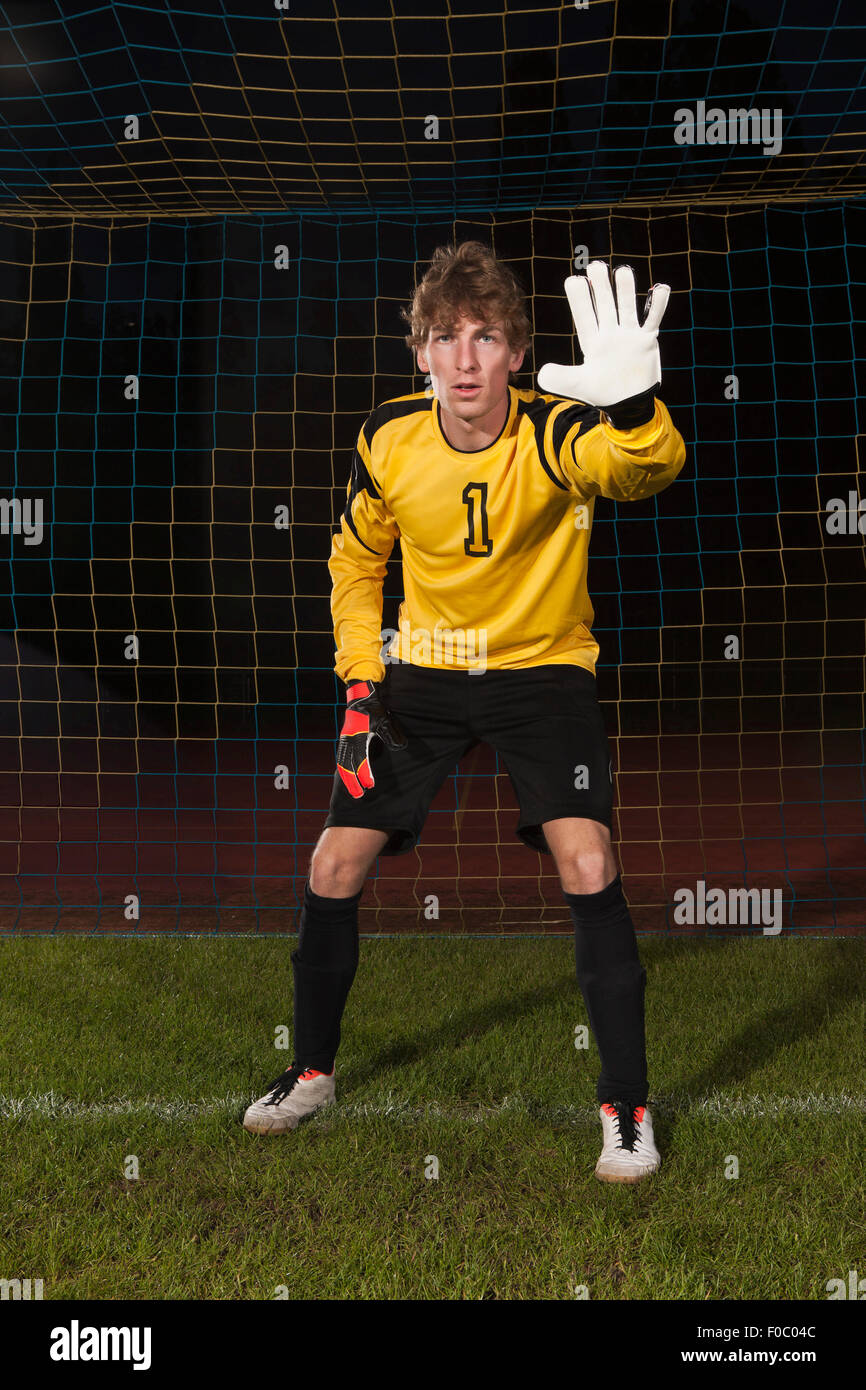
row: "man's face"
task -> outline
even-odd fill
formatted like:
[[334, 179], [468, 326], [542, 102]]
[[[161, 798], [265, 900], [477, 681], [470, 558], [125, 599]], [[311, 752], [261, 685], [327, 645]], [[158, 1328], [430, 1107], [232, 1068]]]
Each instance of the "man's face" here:
[[420, 370], [430, 374], [433, 391], [441, 406], [456, 417], [467, 422], [482, 421], [499, 407], [507, 395], [509, 371], [519, 371], [525, 351], [511, 352], [501, 324], [472, 321], [462, 317], [449, 330], [437, 324], [429, 332], [425, 347], [417, 350]]

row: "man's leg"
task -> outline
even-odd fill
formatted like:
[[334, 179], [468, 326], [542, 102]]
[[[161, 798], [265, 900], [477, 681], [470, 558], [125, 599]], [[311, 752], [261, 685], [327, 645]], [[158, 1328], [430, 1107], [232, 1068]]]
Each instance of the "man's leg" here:
[[641, 966], [633, 924], [625, 901], [607, 827], [590, 819], [566, 818], [545, 822], [542, 830], [554, 858], [574, 924], [576, 972], [603, 1067], [596, 1087], [599, 1104], [621, 1099], [635, 1106], [645, 1106], [648, 1095], [644, 1003], [646, 972]]
[[359, 903], [368, 871], [389, 837], [384, 831], [358, 827], [337, 826], [324, 829], [313, 853], [300, 921], [298, 946], [291, 956], [294, 974], [294, 1054], [297, 1064], [331, 1074], [340, 1042], [340, 1024], [348, 995], [356, 972], [359, 957], [358, 924]]
[[364, 882], [376, 855], [407, 853], [418, 840], [432, 802], [441, 785], [475, 739], [466, 724], [466, 674], [399, 665], [388, 665], [382, 686], [384, 702], [408, 736], [408, 747], [394, 751], [375, 738], [370, 751], [374, 786], [356, 801], [335, 772], [328, 820], [314, 852], [305, 892], [297, 951], [292, 956], [295, 973], [295, 1054], [298, 1064], [331, 1073], [340, 1039], [339, 1023], [358, 963], [358, 908]]

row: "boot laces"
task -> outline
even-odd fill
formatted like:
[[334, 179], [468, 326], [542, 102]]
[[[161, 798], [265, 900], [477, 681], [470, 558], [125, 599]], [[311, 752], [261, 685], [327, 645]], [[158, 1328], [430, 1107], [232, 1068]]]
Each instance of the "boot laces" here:
[[633, 1152], [640, 1139], [640, 1128], [635, 1119], [635, 1106], [621, 1101], [613, 1101], [609, 1103], [616, 1116], [611, 1118], [617, 1127], [618, 1139], [616, 1147], [625, 1151]]
[[268, 1097], [263, 1104], [270, 1105], [277, 1105], [290, 1094], [299, 1079], [308, 1068], [294, 1063], [286, 1070], [282, 1074], [267, 1085]]

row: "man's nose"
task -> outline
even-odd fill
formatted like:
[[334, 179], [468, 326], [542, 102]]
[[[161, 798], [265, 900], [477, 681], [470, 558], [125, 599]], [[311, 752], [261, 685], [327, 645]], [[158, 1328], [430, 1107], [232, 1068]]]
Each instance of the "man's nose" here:
[[458, 355], [458, 365], [461, 370], [477, 367], [477, 353], [475, 343], [470, 340], [460, 344]]

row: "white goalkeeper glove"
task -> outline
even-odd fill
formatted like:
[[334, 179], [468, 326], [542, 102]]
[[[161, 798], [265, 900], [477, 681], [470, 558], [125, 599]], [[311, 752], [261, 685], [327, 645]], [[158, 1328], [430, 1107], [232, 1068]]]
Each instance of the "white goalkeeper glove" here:
[[634, 274], [630, 265], [619, 266], [614, 272], [617, 294], [616, 304], [605, 262], [592, 260], [584, 276], [570, 276], [564, 284], [584, 361], [580, 367], [547, 362], [538, 373], [538, 385], [543, 392], [576, 399], [604, 410], [615, 428], [630, 429], [653, 418], [655, 393], [661, 382], [658, 330], [669, 299], [670, 287], [664, 283], [652, 286], [647, 297], [643, 324], [638, 323]]

